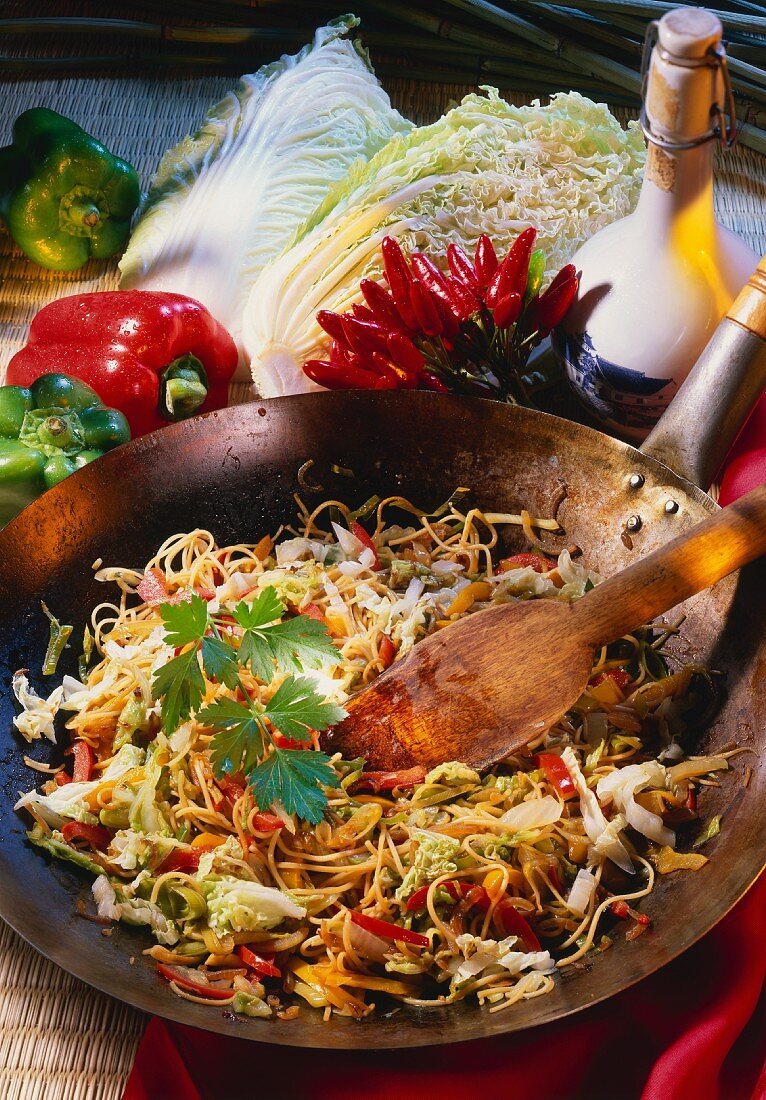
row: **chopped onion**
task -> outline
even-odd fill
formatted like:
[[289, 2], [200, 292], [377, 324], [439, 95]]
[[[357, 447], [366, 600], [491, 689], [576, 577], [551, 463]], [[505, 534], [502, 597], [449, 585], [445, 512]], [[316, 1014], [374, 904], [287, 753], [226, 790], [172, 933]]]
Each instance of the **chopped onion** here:
[[391, 945], [380, 937], [349, 921], [348, 927], [349, 939], [355, 951], [371, 961], [383, 962], [391, 951]]
[[603, 801], [612, 800], [619, 810], [624, 814], [629, 825], [650, 839], [658, 843], [671, 846], [675, 845], [675, 833], [664, 825], [660, 816], [639, 805], [635, 800], [635, 794], [649, 785], [662, 789], [666, 789], [666, 771], [658, 761], [653, 760], [639, 764], [629, 765], [602, 777], [597, 784], [597, 796]]
[[596, 887], [596, 880], [592, 873], [585, 869], [580, 869], [573, 883], [567, 902], [569, 909], [577, 915], [583, 915], [588, 909]]
[[607, 856], [620, 867], [629, 873], [634, 873], [633, 865], [625, 848], [617, 838], [615, 829], [610, 830], [610, 825], [602, 811], [595, 793], [588, 787], [572, 747], [568, 745], [562, 754], [562, 758], [568, 769], [579, 796], [585, 831], [598, 854]]
[[671, 786], [683, 780], [694, 777], [704, 775], [712, 771], [728, 769], [728, 760], [722, 756], [706, 756], [704, 757], [692, 757], [668, 769], [667, 773], [668, 781]]
[[462, 572], [465, 568], [464, 564], [452, 562], [446, 559], [439, 559], [431, 564], [430, 568], [432, 573], [437, 576], [453, 573]]
[[559, 820], [562, 814], [562, 805], [559, 800], [551, 796], [547, 795], [542, 798], [532, 798], [508, 810], [499, 820], [512, 831], [519, 831], [543, 827]]
[[374, 567], [376, 555], [374, 550], [370, 547], [365, 547], [359, 555], [359, 563], [366, 569], [370, 569]]
[[333, 521], [332, 526], [336, 536], [339, 545], [348, 558], [358, 560], [361, 553], [364, 548], [364, 544], [351, 532]]
[[355, 577], [360, 575], [368, 567], [360, 562], [352, 561], [342, 561], [337, 564], [338, 571], [346, 576]]

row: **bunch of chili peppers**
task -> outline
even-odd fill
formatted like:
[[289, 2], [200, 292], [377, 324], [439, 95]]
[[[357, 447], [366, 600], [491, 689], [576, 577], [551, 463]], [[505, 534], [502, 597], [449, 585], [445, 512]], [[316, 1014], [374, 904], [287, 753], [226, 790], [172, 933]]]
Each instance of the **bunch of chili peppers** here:
[[359, 285], [366, 304], [356, 303], [344, 314], [322, 310], [316, 319], [332, 339], [328, 360], [310, 360], [302, 367], [309, 378], [326, 388], [397, 389], [417, 388], [491, 396], [516, 403], [533, 404], [532, 395], [545, 378], [523, 373], [531, 350], [563, 320], [576, 294], [580, 277], [571, 264], [561, 269], [544, 293], [540, 294], [545, 264], [544, 251], [534, 248], [536, 229], [523, 230], [501, 263], [488, 236], [479, 237], [473, 262], [459, 245], [451, 244], [447, 251], [448, 273], [442, 272], [425, 253], [412, 253], [409, 263], [397, 241], [387, 236], [382, 243], [383, 268], [388, 287], [366, 278]]

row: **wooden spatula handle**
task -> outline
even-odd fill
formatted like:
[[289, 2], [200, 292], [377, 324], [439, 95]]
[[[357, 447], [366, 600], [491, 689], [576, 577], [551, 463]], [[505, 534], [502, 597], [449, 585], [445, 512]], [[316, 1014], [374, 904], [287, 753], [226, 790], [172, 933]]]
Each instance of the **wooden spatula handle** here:
[[707, 520], [603, 582], [572, 606], [572, 627], [579, 636], [593, 646], [606, 644], [650, 621], [749, 562], [766, 553], [766, 484], [755, 489]]

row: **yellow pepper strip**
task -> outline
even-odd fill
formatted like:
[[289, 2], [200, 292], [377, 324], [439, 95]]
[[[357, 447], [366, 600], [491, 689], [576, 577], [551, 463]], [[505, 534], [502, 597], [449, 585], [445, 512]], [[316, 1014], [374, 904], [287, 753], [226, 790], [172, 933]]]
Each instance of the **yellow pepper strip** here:
[[254, 555], [258, 560], [263, 561], [269, 556], [273, 547], [273, 540], [270, 535], [265, 535], [256, 545], [253, 551]]
[[505, 895], [507, 888], [513, 888], [520, 889], [524, 883], [524, 876], [520, 870], [507, 868], [505, 873], [499, 868], [495, 868], [487, 873], [482, 884], [492, 901], [496, 901]]
[[619, 687], [611, 677], [606, 677], [602, 682], [597, 685], [589, 687], [589, 694], [601, 703], [605, 705], [613, 705], [622, 701], [624, 697], [622, 692]]
[[353, 795], [354, 801], [364, 804], [370, 803], [374, 803], [386, 809], [390, 809], [394, 804], [392, 800], [377, 795], [365, 794]]
[[294, 988], [294, 992], [308, 1002], [312, 1007], [317, 1008], [326, 1007], [329, 1003], [323, 992], [297, 979]]
[[327, 967], [312, 966], [301, 959], [294, 959], [289, 964], [290, 968], [297, 978], [309, 988], [326, 999], [330, 1003], [341, 1010], [351, 1010], [356, 1016], [367, 1007], [356, 998], [349, 994], [344, 994], [343, 990], [337, 987], [332, 987], [327, 980]]
[[656, 861], [657, 870], [661, 874], [667, 874], [679, 870], [698, 870], [708, 862], [708, 857], [698, 853], [678, 853], [667, 845], [661, 849]]
[[191, 841], [191, 848], [197, 848], [204, 847], [211, 848], [215, 848], [224, 844], [227, 838], [208, 832], [202, 832]]
[[413, 991], [411, 986], [394, 979], [388, 979], [365, 975], [354, 975], [333, 970], [324, 977], [326, 987], [341, 987], [349, 986], [353, 988], [358, 988], [403, 995], [411, 995]]
[[103, 806], [104, 800], [102, 796], [112, 791], [116, 787], [143, 781], [145, 773], [143, 766], [128, 770], [118, 778], [101, 783], [97, 788], [87, 794], [83, 800], [90, 810], [98, 810]]
[[342, 637], [346, 635], [348, 631], [348, 624], [345, 616], [328, 610], [325, 615], [325, 619], [329, 634], [333, 637]]
[[447, 615], [451, 616], [465, 612], [476, 602], [488, 600], [492, 594], [492, 585], [485, 581], [475, 581], [468, 585], [459, 592], [447, 610]]

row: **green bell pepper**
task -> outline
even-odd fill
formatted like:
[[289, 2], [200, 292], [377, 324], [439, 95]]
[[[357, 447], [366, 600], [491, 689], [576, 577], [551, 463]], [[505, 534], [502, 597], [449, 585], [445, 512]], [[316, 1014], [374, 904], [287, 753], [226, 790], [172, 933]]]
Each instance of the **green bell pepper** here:
[[110, 153], [103, 145], [74, 122], [47, 108], [33, 108], [21, 114], [14, 124], [12, 144], [0, 149], [0, 211], [15, 242], [28, 257], [43, 267], [58, 271], [72, 271], [81, 267], [91, 258], [106, 259], [122, 249], [128, 237], [131, 219], [140, 199], [140, 186], [136, 171], [130, 164]]
[[11, 385], [0, 387], [0, 527], [8, 522], [37, 496], [95, 458], [130, 439], [130, 429], [122, 412], [104, 406], [96, 392], [80, 381], [62, 374], [46, 374], [37, 379], [29, 388]]

